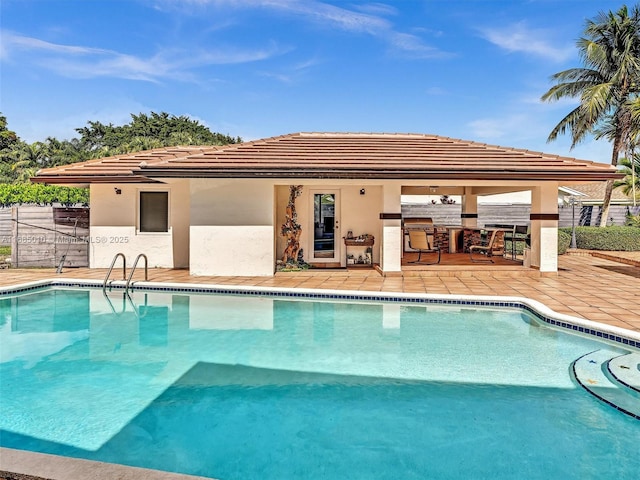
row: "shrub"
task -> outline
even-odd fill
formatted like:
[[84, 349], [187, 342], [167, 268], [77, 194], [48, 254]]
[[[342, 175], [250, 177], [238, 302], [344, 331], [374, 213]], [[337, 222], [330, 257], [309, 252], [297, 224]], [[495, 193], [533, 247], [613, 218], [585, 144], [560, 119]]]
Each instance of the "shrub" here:
[[571, 233], [559, 228], [558, 233], [558, 254], [560, 255], [565, 254], [570, 246], [571, 242]]
[[626, 225], [629, 226], [636, 227], [640, 227], [640, 215], [634, 215], [628, 214], [626, 217]]
[[[576, 227], [576, 246], [580, 249], [614, 251], [640, 251], [640, 229], [636, 227], [620, 226], [610, 226], [608, 227]], [[571, 228], [563, 228], [558, 230], [564, 232], [571, 236]]]
[[89, 190], [85, 188], [78, 188], [28, 183], [24, 184], [4, 184], [0, 183], [0, 206], [4, 207], [23, 204], [48, 205], [55, 203], [59, 203], [66, 206], [77, 204], [89, 204]]

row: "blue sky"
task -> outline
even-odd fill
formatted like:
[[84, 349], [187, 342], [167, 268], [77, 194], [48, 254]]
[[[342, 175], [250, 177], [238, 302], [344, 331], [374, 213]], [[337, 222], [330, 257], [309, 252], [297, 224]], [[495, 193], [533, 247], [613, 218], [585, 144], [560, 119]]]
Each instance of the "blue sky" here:
[[551, 85], [549, 78], [553, 73], [581, 65], [575, 45], [587, 21], [601, 11], [617, 10], [623, 3], [604, 0], [400, 0], [384, 2], [289, 0], [2, 0], [0, 14], [0, 112], [7, 117], [8, 127], [29, 143], [51, 136], [70, 140], [89, 120], [120, 125], [130, 122], [130, 113], [166, 112], [195, 119], [215, 131], [249, 140], [302, 131], [399, 132], [426, 133], [552, 153], [610, 163], [610, 145], [589, 139], [571, 151], [568, 136], [549, 144], [545, 141], [552, 128], [576, 103], [540, 103], [539, 98]]

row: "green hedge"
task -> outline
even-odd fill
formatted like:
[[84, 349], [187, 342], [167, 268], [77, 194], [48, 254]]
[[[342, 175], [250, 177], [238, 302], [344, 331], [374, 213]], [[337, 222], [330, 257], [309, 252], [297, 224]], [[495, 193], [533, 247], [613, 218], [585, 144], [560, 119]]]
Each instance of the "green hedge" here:
[[[576, 245], [578, 249], [613, 251], [640, 251], [640, 228], [623, 226], [611, 226], [607, 227], [576, 227], [575, 231], [576, 235]], [[558, 231], [566, 234], [571, 238], [571, 228], [562, 228]]]
[[42, 205], [49, 205], [57, 203], [67, 206], [78, 204], [88, 205], [89, 201], [89, 190], [85, 188], [78, 188], [27, 183], [25, 184], [0, 184], [0, 206], [5, 207], [15, 205], [29, 204]]
[[563, 229], [558, 229], [558, 254], [561, 255], [566, 253], [570, 246], [571, 240], [571, 233]]

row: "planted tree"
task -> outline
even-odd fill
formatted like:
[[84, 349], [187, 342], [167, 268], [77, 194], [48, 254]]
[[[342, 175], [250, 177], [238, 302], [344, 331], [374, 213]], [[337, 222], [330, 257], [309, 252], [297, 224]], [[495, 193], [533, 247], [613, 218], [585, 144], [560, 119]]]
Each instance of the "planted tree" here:
[[[547, 141], [553, 141], [561, 134], [570, 133], [572, 138], [572, 148], [590, 134], [595, 134], [596, 138], [606, 136], [612, 143], [611, 165], [617, 165], [619, 156], [629, 142], [633, 131], [631, 106], [640, 91], [640, 11], [637, 5], [629, 10], [625, 5], [616, 12], [600, 13], [595, 19], [587, 21], [583, 37], [578, 40], [577, 45], [584, 66], [563, 71], [551, 77], [557, 83], [542, 96], [542, 101], [556, 101], [566, 97], [579, 98], [580, 104], [562, 119], [550, 133]], [[613, 179], [607, 182], [600, 226], [606, 226], [613, 187]]]
[[640, 154], [635, 153], [631, 158], [622, 158], [619, 162], [619, 170], [626, 175], [622, 180], [616, 180], [614, 183], [614, 188], [619, 188], [626, 195], [633, 199], [635, 205], [638, 200], [640, 200]]

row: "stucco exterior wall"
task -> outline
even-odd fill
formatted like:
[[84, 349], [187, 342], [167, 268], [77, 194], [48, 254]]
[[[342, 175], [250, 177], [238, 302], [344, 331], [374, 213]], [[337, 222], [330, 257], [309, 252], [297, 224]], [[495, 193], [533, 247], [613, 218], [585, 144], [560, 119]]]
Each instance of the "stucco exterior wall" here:
[[[373, 249], [373, 263], [380, 263], [380, 251], [382, 243], [382, 223], [379, 216], [382, 211], [382, 185], [370, 185], [364, 186], [354, 185], [346, 185], [341, 189], [342, 193], [341, 205], [342, 213], [342, 219], [340, 237], [345, 237], [350, 229], [355, 236], [367, 233], [375, 236], [375, 243]], [[361, 196], [360, 191], [363, 187], [366, 193]]]
[[[95, 184], [91, 186], [90, 193], [91, 206], [89, 263], [91, 268], [108, 268], [117, 253], [124, 253], [127, 259], [127, 264], [131, 265], [137, 255], [143, 253], [148, 257], [149, 267], [184, 268], [188, 266], [189, 258], [189, 215], [190, 193], [188, 180], [178, 180], [167, 184], [155, 185], [133, 185]], [[139, 218], [138, 211], [139, 206], [138, 197], [140, 191], [169, 191], [169, 231], [156, 233], [139, 232], [138, 225]], [[116, 193], [117, 188], [121, 193]]]
[[190, 271], [192, 275], [253, 276], [272, 276], [275, 268], [274, 235], [274, 189], [272, 181], [264, 180], [192, 179], [190, 187], [191, 198], [190, 211], [191, 226], [190, 231]]

